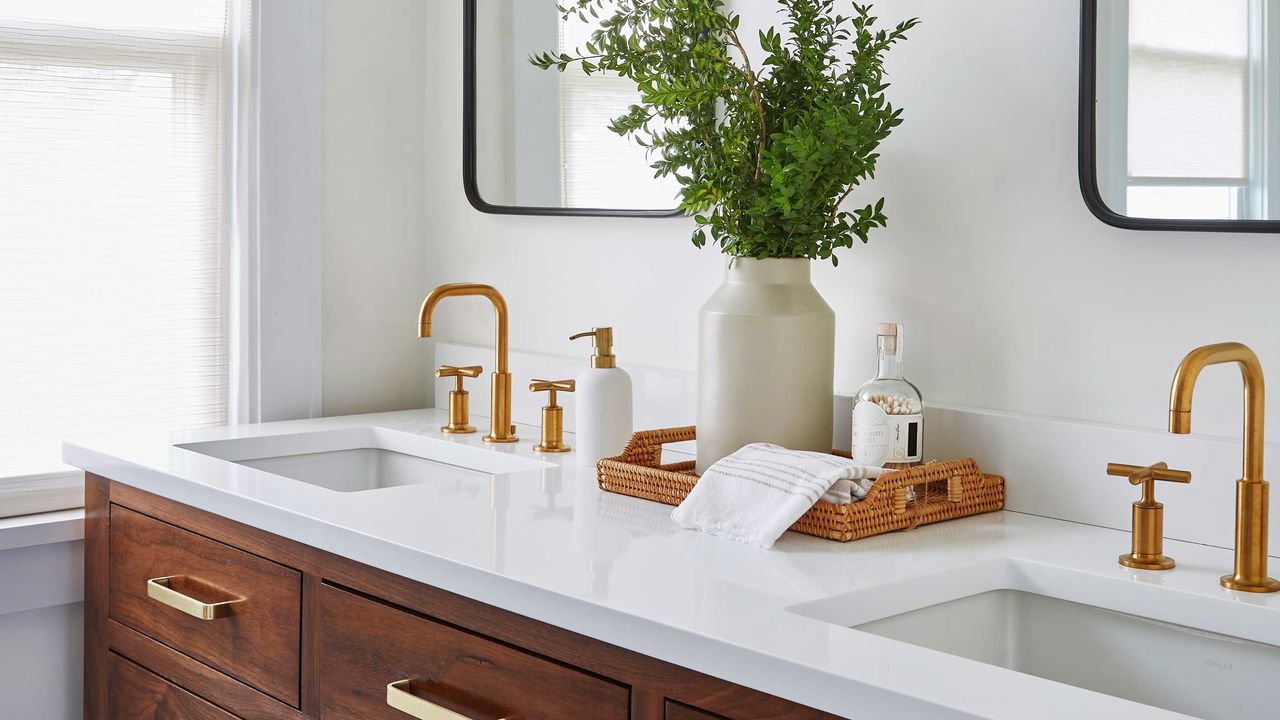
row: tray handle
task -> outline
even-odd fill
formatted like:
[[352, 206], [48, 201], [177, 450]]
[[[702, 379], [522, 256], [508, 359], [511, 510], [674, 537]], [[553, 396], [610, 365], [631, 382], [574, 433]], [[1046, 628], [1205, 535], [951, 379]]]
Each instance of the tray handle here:
[[946, 501], [955, 504], [962, 502], [965, 496], [964, 481], [970, 478], [977, 477], [981, 482], [985, 482], [985, 478], [980, 474], [960, 472], [945, 478], [933, 478], [923, 477], [910, 480], [903, 480], [896, 478], [888, 478], [894, 485], [892, 492], [892, 512], [896, 515], [902, 515], [906, 513], [908, 504], [907, 495], [908, 488], [915, 486], [927, 486], [946, 480]]
[[656, 466], [660, 463], [662, 448], [665, 444], [696, 440], [695, 426], [684, 426], [686, 427], [635, 432], [619, 456], [612, 459], [625, 463], [650, 466]]

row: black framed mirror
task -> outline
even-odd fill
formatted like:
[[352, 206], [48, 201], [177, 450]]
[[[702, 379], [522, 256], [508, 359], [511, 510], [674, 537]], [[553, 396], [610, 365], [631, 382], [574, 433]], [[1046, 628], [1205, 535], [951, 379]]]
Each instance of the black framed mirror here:
[[1085, 202], [1096, 216], [1110, 225], [1129, 229], [1234, 232], [1280, 232], [1280, 0], [1083, 0], [1079, 108], [1079, 174]]
[[608, 121], [626, 111], [639, 95], [634, 86], [624, 78], [585, 74], [575, 67], [563, 72], [536, 68], [527, 61], [532, 53], [550, 50], [570, 52], [586, 43], [598, 20], [563, 19], [555, 0], [464, 0], [463, 179], [467, 200], [479, 211], [499, 214], [664, 217], [678, 215], [678, 186], [673, 178], [654, 178], [643, 148], [609, 131]]

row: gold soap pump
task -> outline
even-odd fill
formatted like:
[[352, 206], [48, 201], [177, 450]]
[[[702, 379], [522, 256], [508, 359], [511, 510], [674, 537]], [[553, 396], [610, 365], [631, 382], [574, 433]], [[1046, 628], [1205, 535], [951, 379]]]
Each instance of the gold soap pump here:
[[595, 327], [591, 331], [579, 333], [569, 337], [570, 341], [588, 337], [592, 337], [593, 353], [591, 360], [591, 368], [616, 368], [616, 357], [613, 353], [612, 347], [613, 343], [613, 327]]
[[629, 374], [619, 366], [613, 349], [614, 331], [612, 327], [604, 326], [570, 336], [570, 341], [588, 337], [592, 337], [593, 353], [590, 359], [590, 367], [581, 371], [577, 377], [577, 394], [575, 398], [576, 432], [575, 441], [579, 458], [586, 464], [595, 464], [602, 458], [617, 456], [629, 440], [633, 430], [633, 385]]

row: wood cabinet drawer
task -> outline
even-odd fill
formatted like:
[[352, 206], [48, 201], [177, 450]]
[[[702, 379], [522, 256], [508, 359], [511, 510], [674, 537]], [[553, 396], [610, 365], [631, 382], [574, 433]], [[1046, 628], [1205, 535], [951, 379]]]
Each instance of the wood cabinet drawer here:
[[110, 653], [108, 661], [108, 678], [112, 688], [108, 703], [108, 720], [238, 720], [235, 716], [174, 685], [115, 653]]
[[[109, 520], [109, 617], [296, 708], [299, 703], [300, 669], [301, 575], [296, 571], [117, 505], [112, 505]], [[148, 582], [158, 578], [173, 578], [158, 588]]]
[[668, 700], [665, 704], [664, 715], [664, 720], [725, 720], [722, 716], [716, 715], [696, 709], [686, 705]]
[[[517, 717], [521, 720], [624, 720], [629, 717], [630, 689], [587, 673], [326, 584], [320, 592], [320, 684], [322, 717], [374, 720], [406, 720], [411, 717], [430, 717], [430, 703], [476, 720]], [[416, 714], [389, 706], [389, 684], [408, 681], [402, 689], [393, 691], [396, 700], [422, 707]]]
[[702, 711], [695, 707], [690, 707], [677, 702], [672, 702], [668, 700], [666, 710], [663, 711], [664, 720], [724, 720], [724, 717], [720, 715], [713, 715], [708, 712]]

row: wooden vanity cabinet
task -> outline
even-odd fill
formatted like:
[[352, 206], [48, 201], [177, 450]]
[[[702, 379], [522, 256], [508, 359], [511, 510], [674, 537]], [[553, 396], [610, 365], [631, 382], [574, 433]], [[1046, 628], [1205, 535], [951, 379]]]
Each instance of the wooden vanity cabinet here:
[[664, 716], [665, 720], [724, 720], [723, 716], [715, 715], [676, 702], [666, 701]]
[[109, 697], [108, 716], [110, 720], [134, 720], [138, 718], [153, 718], [157, 720], [238, 720], [235, 716], [148, 671], [115, 653], [110, 653], [107, 662], [108, 666], [107, 677], [112, 689]]
[[[405, 715], [387, 705], [387, 684], [404, 682], [402, 701], [441, 706], [469, 717], [571, 717], [578, 714], [600, 720], [627, 720], [630, 712], [628, 687], [382, 603], [326, 584], [320, 591], [320, 678], [321, 716], [395, 720]], [[431, 678], [431, 683], [414, 683], [414, 678]]]
[[[85, 718], [91, 720], [402, 720], [446, 710], [474, 720], [575, 720], [834, 720], [834, 716], [623, 649], [391, 574], [90, 474], [86, 479]], [[147, 584], [158, 577], [170, 578], [160, 590]]]
[[[301, 574], [291, 569], [115, 504], [110, 511], [109, 616], [114, 619], [264, 693], [295, 707], [299, 702], [301, 602]], [[233, 614], [216, 620], [203, 620], [166, 606], [149, 596], [149, 579], [172, 577], [172, 590], [208, 603], [234, 601]]]

